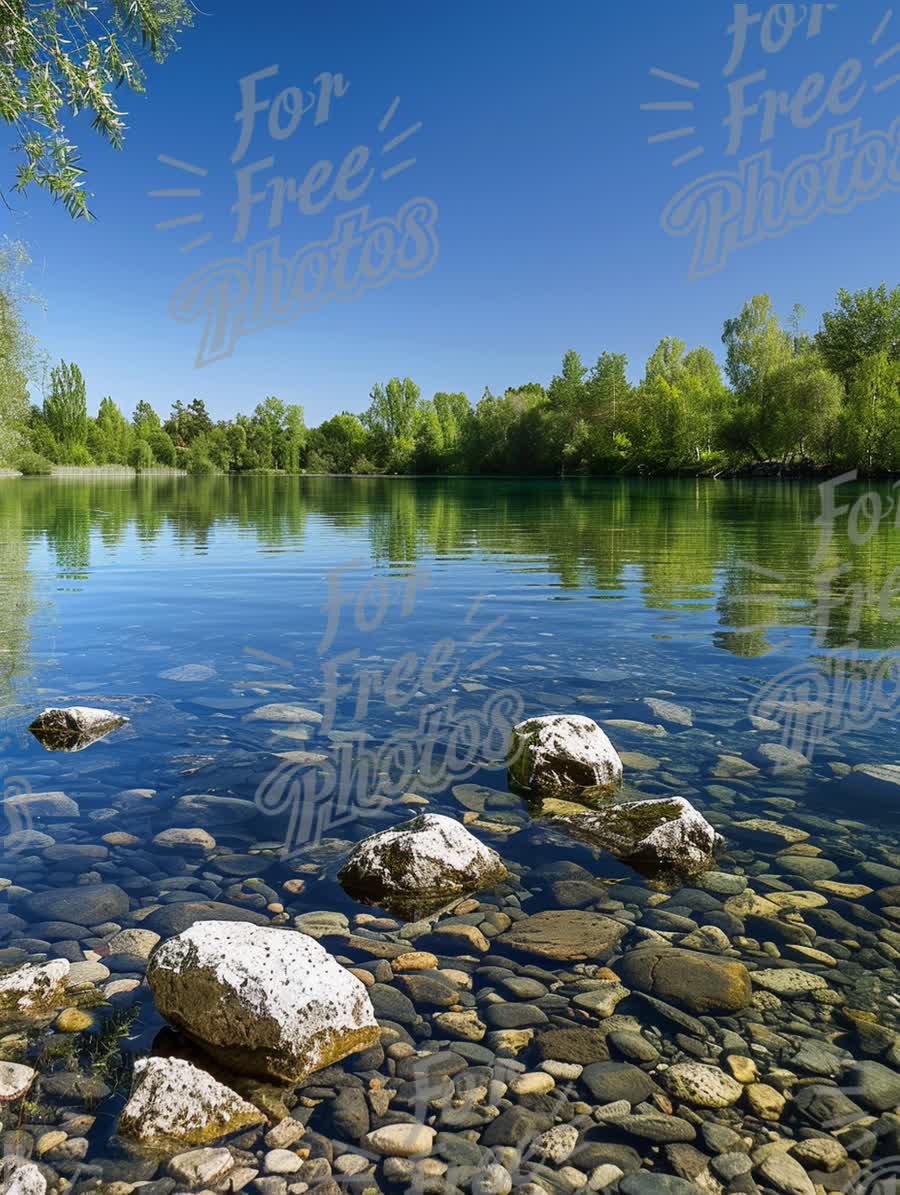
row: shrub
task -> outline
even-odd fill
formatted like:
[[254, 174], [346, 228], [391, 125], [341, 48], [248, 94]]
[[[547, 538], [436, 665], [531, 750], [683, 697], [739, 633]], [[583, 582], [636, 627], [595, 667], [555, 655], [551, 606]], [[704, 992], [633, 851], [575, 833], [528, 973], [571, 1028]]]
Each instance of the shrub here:
[[153, 467], [154, 461], [153, 454], [149, 444], [144, 439], [138, 439], [134, 444], [129, 454], [129, 464], [139, 472]]
[[53, 465], [49, 460], [32, 450], [25, 450], [16, 461], [16, 468], [26, 476], [34, 476], [49, 475], [52, 471]]

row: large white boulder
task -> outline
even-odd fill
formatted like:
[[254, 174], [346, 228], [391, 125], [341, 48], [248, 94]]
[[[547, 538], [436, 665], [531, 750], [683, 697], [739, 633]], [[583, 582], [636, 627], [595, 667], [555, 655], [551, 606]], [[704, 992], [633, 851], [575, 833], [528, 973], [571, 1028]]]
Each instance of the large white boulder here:
[[640, 870], [692, 875], [707, 869], [712, 864], [714, 851], [722, 842], [721, 837], [710, 824], [684, 797], [665, 798], [612, 804], [603, 808], [552, 819], [550, 824], [591, 845], [601, 847]]
[[263, 927], [241, 922], [199, 921], [162, 944], [152, 955], [146, 974], [159, 1012], [198, 1044], [212, 1057], [234, 1072], [294, 1082], [351, 1054], [374, 1045], [379, 1039], [379, 1028], [365, 987], [312, 938], [295, 931]]
[[621, 783], [623, 769], [621, 760], [603, 730], [590, 718], [579, 715], [556, 714], [528, 719], [514, 727], [508, 763], [509, 786], [538, 797], [551, 797], [576, 794], [587, 788], [603, 789], [611, 792]]
[[118, 1128], [121, 1135], [156, 1148], [185, 1145], [204, 1145], [266, 1120], [265, 1115], [230, 1089], [188, 1061], [176, 1058], [149, 1057], [138, 1060], [134, 1067], [134, 1080], [130, 1097], [121, 1115]]
[[369, 836], [353, 848], [339, 874], [339, 878], [346, 891], [354, 897], [398, 913], [418, 915], [446, 903], [456, 897], [496, 885], [507, 878], [508, 872], [498, 853], [482, 843], [458, 821], [442, 815], [423, 814], [396, 826]]
[[87, 707], [74, 706], [70, 707], [45, 709], [29, 726], [29, 730], [48, 750], [73, 752], [81, 750], [130, 720], [125, 716], [106, 710]]

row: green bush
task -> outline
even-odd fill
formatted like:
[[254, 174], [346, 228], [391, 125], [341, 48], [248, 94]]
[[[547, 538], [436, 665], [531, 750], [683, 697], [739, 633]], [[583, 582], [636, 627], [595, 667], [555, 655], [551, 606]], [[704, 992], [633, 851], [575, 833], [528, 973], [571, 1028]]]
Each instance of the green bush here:
[[185, 451], [183, 464], [187, 472], [192, 475], [207, 475], [217, 472], [216, 468], [206, 449], [206, 445], [199, 441]]
[[26, 476], [34, 476], [49, 475], [52, 471], [53, 466], [51, 462], [39, 454], [31, 450], [26, 450], [17, 459], [15, 467]]
[[139, 472], [146, 469], [152, 468], [154, 464], [154, 459], [152, 451], [149, 444], [144, 439], [139, 439], [135, 441], [129, 454], [129, 459], [128, 463]]

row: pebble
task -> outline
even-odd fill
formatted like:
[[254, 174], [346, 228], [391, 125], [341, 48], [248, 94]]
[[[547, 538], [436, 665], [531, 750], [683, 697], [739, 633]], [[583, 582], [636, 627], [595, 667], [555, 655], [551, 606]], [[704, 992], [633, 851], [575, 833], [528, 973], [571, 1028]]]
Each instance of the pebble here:
[[588, 1185], [591, 1190], [596, 1191], [603, 1190], [624, 1177], [624, 1172], [617, 1166], [609, 1163], [597, 1166], [591, 1173], [588, 1180]]
[[794, 997], [807, 994], [814, 991], [827, 988], [827, 982], [820, 976], [795, 968], [758, 969], [750, 974], [753, 984], [779, 996]]
[[794, 1158], [782, 1150], [777, 1150], [766, 1156], [758, 1166], [758, 1172], [767, 1184], [786, 1195], [815, 1195], [815, 1187], [802, 1165]]
[[176, 1155], [168, 1162], [168, 1170], [173, 1178], [191, 1188], [205, 1188], [217, 1185], [234, 1166], [234, 1161], [229, 1150], [225, 1148], [200, 1148]]
[[745, 1090], [748, 1104], [752, 1112], [762, 1120], [777, 1121], [781, 1118], [786, 1102], [785, 1096], [768, 1084], [755, 1082], [748, 1085]]
[[725, 1060], [733, 1076], [739, 1083], [748, 1084], [755, 1082], [758, 1076], [757, 1064], [751, 1059], [740, 1055], [728, 1055]]
[[413, 1124], [397, 1124], [384, 1126], [366, 1134], [362, 1142], [363, 1147], [384, 1157], [413, 1157], [429, 1155], [432, 1149], [435, 1132], [431, 1127], [417, 1123]]
[[737, 1102], [743, 1093], [741, 1084], [717, 1067], [693, 1062], [673, 1064], [662, 1076], [668, 1092], [675, 1097], [697, 1106], [711, 1109], [727, 1107]]
[[516, 1095], [544, 1094], [554, 1089], [556, 1084], [552, 1076], [548, 1073], [530, 1072], [517, 1077], [510, 1083], [509, 1088]]
[[425, 951], [406, 952], [392, 960], [390, 965], [395, 972], [399, 973], [411, 971], [420, 971], [438, 969], [439, 961], [435, 954]]
[[296, 1174], [303, 1168], [303, 1160], [295, 1153], [283, 1148], [276, 1148], [268, 1151], [263, 1160], [264, 1167], [267, 1172], [278, 1175]]
[[58, 1015], [55, 1022], [55, 1028], [64, 1033], [78, 1033], [90, 1028], [94, 1022], [94, 1017], [87, 1011], [75, 1007], [71, 1007], [62, 1010]]
[[216, 840], [205, 830], [201, 828], [169, 828], [157, 834], [153, 840], [154, 845], [164, 848], [188, 848], [206, 850], [213, 850], [216, 846]]

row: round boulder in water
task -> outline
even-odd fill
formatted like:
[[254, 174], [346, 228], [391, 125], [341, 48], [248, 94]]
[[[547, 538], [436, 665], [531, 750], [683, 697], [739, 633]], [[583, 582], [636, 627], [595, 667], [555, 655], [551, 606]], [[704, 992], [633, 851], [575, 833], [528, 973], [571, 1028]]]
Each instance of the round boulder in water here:
[[298, 932], [234, 922], [202, 921], [163, 943], [152, 955], [146, 975], [158, 1010], [173, 1025], [195, 1041], [207, 1054], [233, 1072], [294, 1082], [353, 1053], [372, 1047], [379, 1039], [379, 1029], [366, 987], [312, 938]]
[[603, 848], [641, 871], [654, 876], [661, 872], [679, 875], [694, 875], [711, 867], [715, 850], [721, 843], [721, 837], [699, 812], [684, 797], [665, 798], [612, 804], [597, 810], [552, 819], [552, 825], [589, 844]]
[[604, 732], [592, 719], [579, 715], [556, 714], [528, 719], [514, 727], [508, 763], [508, 780], [511, 787], [535, 796], [548, 797], [579, 793], [587, 788], [599, 788], [611, 792], [621, 784], [623, 769], [622, 761]]
[[424, 814], [392, 828], [371, 835], [354, 847], [338, 876], [347, 893], [355, 898], [402, 915], [418, 916], [440, 907], [453, 898], [496, 885], [507, 878], [508, 872], [498, 853], [482, 843], [460, 823], [443, 815]]

